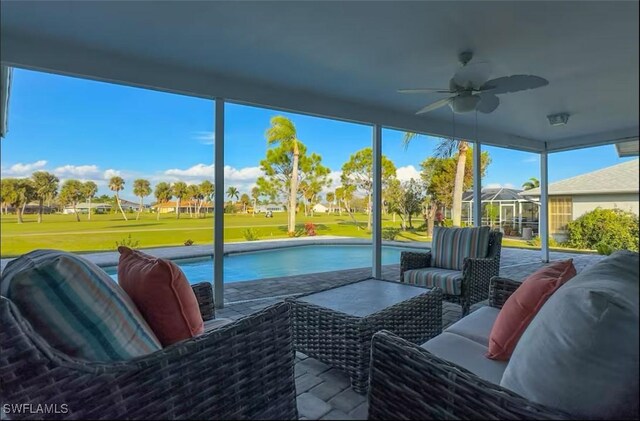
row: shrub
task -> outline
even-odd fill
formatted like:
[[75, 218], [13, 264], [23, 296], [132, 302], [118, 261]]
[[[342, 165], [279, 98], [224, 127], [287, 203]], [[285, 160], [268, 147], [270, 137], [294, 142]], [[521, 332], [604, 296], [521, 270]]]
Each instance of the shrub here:
[[396, 228], [383, 228], [382, 233], [381, 235], [383, 240], [385, 240], [394, 241], [399, 234], [400, 233], [400, 229]]
[[138, 240], [134, 240], [131, 236], [131, 234], [129, 234], [129, 235], [122, 240], [123, 241], [117, 241], [116, 239], [116, 249], [121, 246], [123, 246], [131, 248], [135, 248], [139, 245], [139, 241]]
[[316, 236], [316, 228], [314, 224], [310, 222], [306, 222], [304, 226], [305, 231], [307, 236]]
[[185, 247], [186, 246], [190, 246], [194, 244], [194, 241], [190, 239], [189, 239], [184, 242]]
[[609, 254], [616, 250], [626, 250], [639, 251], [639, 236], [638, 232], [639, 226], [638, 215], [618, 209], [607, 209], [597, 208], [585, 214], [568, 224], [568, 244], [572, 247], [584, 249], [595, 249], [601, 254]]
[[453, 227], [453, 223], [452, 219], [448, 218], [446, 218], [442, 221], [442, 225], [440, 226], [447, 227]]
[[254, 241], [259, 240], [258, 231], [252, 228], [248, 228], [243, 231], [243, 235], [246, 241]]

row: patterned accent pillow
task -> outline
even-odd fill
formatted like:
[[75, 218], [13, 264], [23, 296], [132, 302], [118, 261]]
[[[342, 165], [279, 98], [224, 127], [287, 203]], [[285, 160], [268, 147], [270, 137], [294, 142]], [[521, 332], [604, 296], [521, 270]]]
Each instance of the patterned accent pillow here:
[[101, 361], [105, 362], [125, 360], [151, 353], [162, 348], [157, 338], [126, 293], [101, 268], [89, 261], [74, 254], [53, 250], [37, 250], [26, 254], [8, 263], [0, 281], [0, 293], [12, 301], [37, 332], [53, 347], [70, 356], [92, 361]]
[[433, 262], [434, 267], [456, 270], [463, 270], [464, 258], [485, 258], [488, 252], [489, 246], [490, 229], [487, 225], [483, 227], [465, 228], [453, 228], [435, 227], [431, 246]]

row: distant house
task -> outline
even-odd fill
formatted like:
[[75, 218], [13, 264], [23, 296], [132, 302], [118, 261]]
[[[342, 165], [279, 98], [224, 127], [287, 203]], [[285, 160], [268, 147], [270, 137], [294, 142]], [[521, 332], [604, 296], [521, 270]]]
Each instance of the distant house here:
[[[523, 228], [531, 228], [534, 233], [538, 232], [538, 210], [539, 204], [531, 198], [519, 195], [522, 190], [503, 187], [492, 188], [488, 187], [481, 189], [482, 211], [482, 225], [486, 225], [497, 226], [509, 235], [521, 235]], [[475, 199], [473, 189], [463, 192], [461, 217], [463, 222], [466, 222], [469, 226], [473, 225], [473, 214], [472, 207]], [[489, 212], [489, 206], [493, 206], [494, 212]]]
[[256, 213], [264, 213], [268, 211], [275, 212], [284, 212], [287, 210], [286, 209], [283, 205], [271, 203], [271, 204], [262, 205], [258, 205], [256, 208]]
[[[560, 241], [566, 239], [566, 228], [568, 223], [576, 219], [582, 215], [599, 207], [607, 209], [617, 208], [639, 214], [639, 160], [637, 159], [549, 184], [549, 233]], [[539, 200], [541, 192], [540, 188], [522, 191], [519, 195]]]
[[137, 211], [140, 207], [139, 203], [134, 202], [124, 199], [120, 199], [120, 205], [124, 211]]
[[[76, 212], [86, 214], [91, 209], [93, 213], [102, 214], [110, 212], [112, 208], [112, 204], [98, 203], [91, 203], [91, 206], [87, 203], [79, 203], [76, 207]], [[74, 209], [72, 205], [68, 205], [63, 208], [63, 214], [74, 214]]]
[[[155, 212], [166, 213], [176, 213], [177, 201], [169, 201], [165, 203], [157, 204], [153, 205], [152, 208]], [[185, 200], [180, 202], [180, 213], [187, 213], [191, 210], [197, 209], [198, 205], [195, 201]], [[214, 205], [210, 202], [204, 202], [201, 207], [200, 210], [201, 213], [213, 213]]]
[[313, 206], [313, 212], [320, 213], [327, 213], [329, 209], [328, 207], [322, 204], [319, 203]]

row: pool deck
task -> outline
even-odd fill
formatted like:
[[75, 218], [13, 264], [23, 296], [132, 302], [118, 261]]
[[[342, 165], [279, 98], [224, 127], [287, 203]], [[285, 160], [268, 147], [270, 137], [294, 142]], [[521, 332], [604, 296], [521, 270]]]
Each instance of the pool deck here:
[[[352, 391], [347, 374], [296, 351], [296, 362], [295, 369], [297, 396], [300, 419], [367, 419], [367, 397]], [[372, 276], [370, 267], [346, 270], [240, 282], [226, 283], [224, 308], [216, 311], [216, 317], [238, 319], [291, 296], [303, 294], [365, 278]], [[371, 245], [370, 240], [333, 237], [307, 238], [291, 240], [245, 242], [225, 244], [225, 254], [305, 245], [352, 244]], [[500, 275], [516, 280], [521, 280], [545, 264], [540, 259], [540, 250], [502, 248]], [[173, 247], [146, 249], [145, 253], [164, 258], [177, 259], [212, 256], [214, 249], [210, 246]], [[605, 257], [599, 255], [556, 252], [550, 252], [550, 260], [573, 259], [578, 272]], [[101, 266], [117, 266], [119, 253], [109, 252], [82, 254], [88, 259]], [[443, 329], [460, 318], [460, 306], [449, 303], [443, 303]], [[399, 277], [399, 264], [383, 265], [383, 278], [397, 281]], [[383, 242], [387, 245], [423, 249], [431, 245], [427, 243]], [[11, 258], [1, 260], [2, 269]], [[472, 311], [486, 304], [479, 303], [472, 307]]]

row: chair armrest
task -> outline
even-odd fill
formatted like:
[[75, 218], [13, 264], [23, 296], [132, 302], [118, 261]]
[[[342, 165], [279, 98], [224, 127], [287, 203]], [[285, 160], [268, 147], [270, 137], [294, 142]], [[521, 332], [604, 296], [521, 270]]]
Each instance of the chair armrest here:
[[400, 280], [402, 283], [403, 279], [404, 272], [415, 269], [426, 268], [431, 266], [431, 260], [432, 256], [431, 252], [412, 252], [402, 251], [400, 258]]
[[96, 363], [72, 358], [50, 347], [30, 326], [11, 303], [3, 297], [0, 304], [3, 328], [0, 332], [0, 348], [3, 356], [17, 363], [3, 366], [0, 375], [3, 391], [3, 403], [38, 404], [66, 403], [69, 412], [59, 417], [78, 419], [297, 419], [296, 396], [294, 374], [295, 355], [293, 349], [289, 309], [289, 304], [280, 303], [194, 338], [180, 342], [148, 355], [130, 360], [114, 363]]
[[492, 258], [465, 258], [463, 266], [463, 296], [469, 297], [469, 303], [474, 304], [487, 299], [489, 295], [489, 289], [490, 279], [499, 274], [499, 260]]
[[204, 321], [215, 319], [215, 310], [213, 292], [212, 286], [210, 282], [204, 282], [191, 285], [199, 305], [200, 312]]
[[489, 296], [489, 306], [497, 308], [502, 308], [507, 299], [512, 295], [521, 284], [521, 283], [508, 278], [495, 276], [490, 279]]
[[380, 331], [373, 336], [369, 394], [369, 420], [383, 419], [562, 419], [571, 417], [559, 411], [534, 403], [508, 390], [480, 378], [463, 368], [433, 355], [426, 350], [405, 340], [387, 331]]

